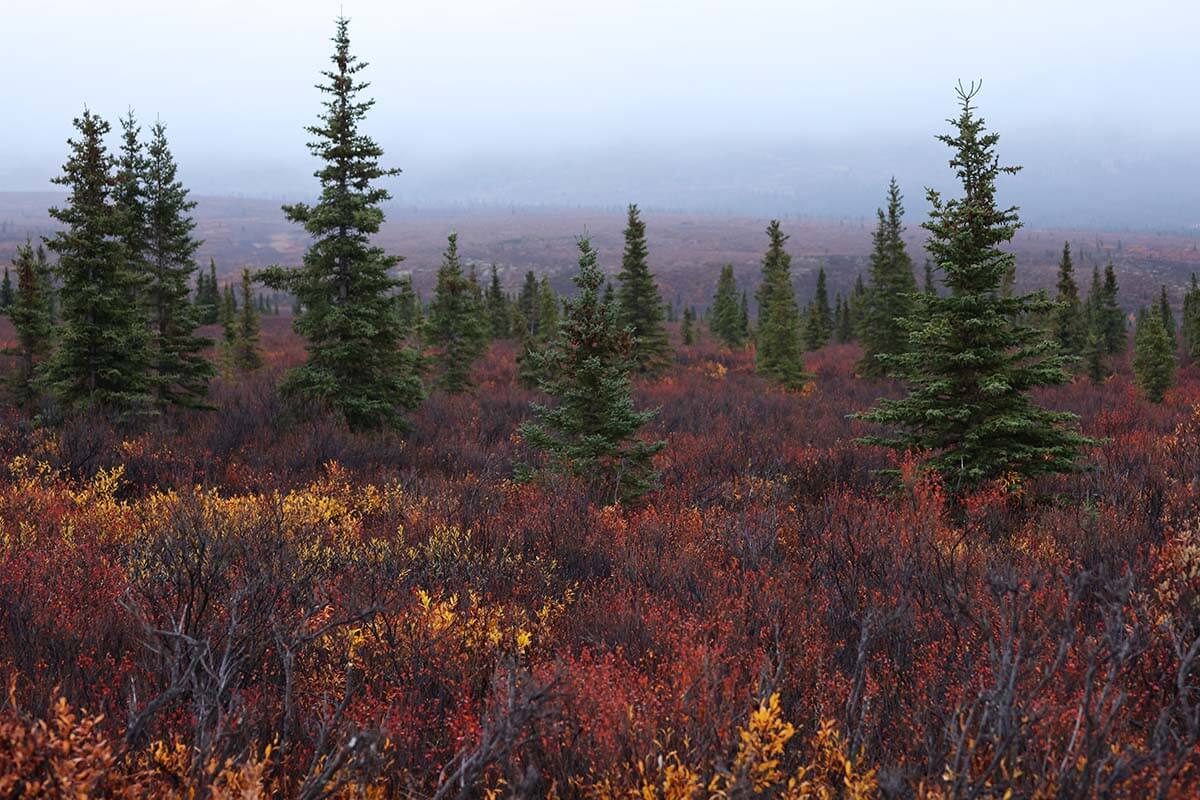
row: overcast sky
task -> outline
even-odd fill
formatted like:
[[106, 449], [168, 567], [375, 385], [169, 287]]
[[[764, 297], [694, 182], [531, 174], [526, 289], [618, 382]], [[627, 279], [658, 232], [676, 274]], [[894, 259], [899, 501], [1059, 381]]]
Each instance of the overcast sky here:
[[947, 176], [943, 148], [931, 139], [954, 112], [954, 82], [984, 78], [979, 104], [991, 127], [1002, 133], [1001, 154], [1027, 167], [1006, 189], [1038, 222], [1182, 226], [1200, 222], [1200, 4], [1178, 0], [869, 0], [608, 0], [588, 4], [566, 0], [354, 0], [319, 2], [308, 0], [35, 0], [5, 4], [0, 145], [0, 190], [41, 190], [62, 160], [71, 120], [85, 105], [113, 120], [131, 105], [145, 121], [162, 116], [186, 181], [198, 192], [280, 196], [312, 191], [304, 130], [319, 108], [314, 83], [329, 54], [333, 19], [341, 8], [350, 17], [353, 48], [367, 62], [377, 104], [368, 127], [404, 174], [391, 186], [399, 201], [416, 205], [493, 204], [614, 205], [625, 202], [701, 210], [849, 215], [870, 213], [894, 171], [918, 211], [925, 184], [943, 185]]

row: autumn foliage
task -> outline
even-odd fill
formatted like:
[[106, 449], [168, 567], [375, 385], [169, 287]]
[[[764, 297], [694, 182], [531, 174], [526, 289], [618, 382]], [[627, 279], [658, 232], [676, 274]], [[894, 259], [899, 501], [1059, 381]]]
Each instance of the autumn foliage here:
[[[753, 352], [726, 352], [705, 341], [680, 351], [667, 372], [635, 382], [638, 406], [662, 408], [644, 434], [669, 443], [655, 458], [663, 485], [636, 508], [595, 506], [570, 478], [514, 483], [513, 467], [530, 455], [517, 432], [536, 396], [517, 382], [512, 343], [496, 343], [480, 363], [473, 394], [432, 394], [405, 437], [355, 434], [331, 417], [287, 411], [272, 387], [299, 343], [265, 330], [270, 370], [213, 386], [214, 413], [182, 411], [118, 430], [96, 418], [45, 430], [13, 411], [0, 420], [0, 685], [0, 797], [459, 797], [736, 798], [1195, 797], [1200, 789], [1200, 383], [1189, 366], [1161, 405], [1148, 404], [1131, 384], [1127, 364], [1100, 387], [1083, 380], [1038, 394], [1043, 405], [1079, 413], [1084, 434], [1104, 440], [1085, 455], [1095, 469], [1078, 474], [989, 484], [955, 505], [907, 459], [855, 443], [867, 424], [847, 417], [898, 388], [854, 377], [858, 348], [834, 345], [807, 357], [813, 387], [801, 395], [773, 388], [755, 373]], [[878, 474], [898, 468], [900, 484]]]

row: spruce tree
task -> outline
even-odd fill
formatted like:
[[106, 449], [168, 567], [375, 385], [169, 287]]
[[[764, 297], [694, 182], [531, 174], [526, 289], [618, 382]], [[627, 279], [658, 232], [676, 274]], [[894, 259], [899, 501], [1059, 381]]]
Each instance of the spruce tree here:
[[710, 328], [726, 347], [733, 348], [741, 347], [744, 342], [744, 337], [736, 278], [731, 264], [727, 264], [722, 267], [710, 312]]
[[401, 330], [407, 338], [417, 333], [422, 321], [420, 302], [413, 288], [411, 275], [404, 275], [399, 278], [396, 296], [397, 312], [400, 322]]
[[1069, 427], [1075, 416], [1038, 407], [1028, 395], [1034, 387], [1065, 383], [1064, 359], [1047, 335], [1021, 321], [1046, 307], [1033, 295], [1006, 295], [1005, 284], [1013, 269], [1014, 256], [1000, 248], [1013, 237], [1020, 224], [1016, 208], [999, 208], [995, 197], [997, 176], [1015, 173], [1018, 168], [1001, 166], [995, 153], [997, 134], [987, 133], [971, 102], [978, 89], [958, 87], [961, 109], [952, 134], [937, 137], [954, 151], [952, 162], [965, 195], [945, 201], [937, 191], [927, 190], [932, 210], [924, 226], [930, 234], [927, 247], [950, 293], [946, 296], [922, 296], [922, 307], [909, 326], [909, 350], [880, 360], [909, 385], [909, 394], [904, 399], [885, 399], [860, 418], [899, 429], [893, 434], [865, 440], [904, 451], [928, 452], [926, 466], [939, 474], [955, 491], [1014, 474], [1027, 477], [1073, 469], [1081, 448], [1090, 442]]
[[327, 82], [318, 87], [328, 96], [319, 124], [307, 129], [314, 139], [308, 147], [324, 164], [315, 174], [323, 189], [316, 205], [299, 204], [284, 206], [285, 217], [303, 226], [314, 241], [305, 254], [302, 266], [295, 269], [271, 268], [260, 276], [269, 287], [290, 292], [301, 306], [292, 327], [307, 340], [307, 362], [286, 375], [281, 386], [285, 395], [323, 402], [342, 414], [351, 428], [407, 428], [404, 413], [416, 407], [424, 396], [414, 351], [401, 345], [405, 335], [392, 293], [399, 283], [389, 272], [401, 260], [370, 244], [370, 237], [378, 232], [385, 216], [379, 206], [391, 195], [376, 182], [399, 172], [379, 165], [383, 150], [360, 127], [375, 101], [358, 98], [367, 85], [356, 76], [367, 66], [351, 54], [347, 18], [337, 19], [332, 60], [334, 68], [323, 73]]
[[1086, 322], [1075, 277], [1069, 242], [1065, 242], [1058, 270], [1056, 304], [1052, 312], [1051, 332], [1061, 351], [1065, 355], [1076, 358], [1083, 354], [1087, 341], [1087, 331]]
[[740, 331], [743, 340], [749, 339], [751, 335], [748, 294], [743, 289], [739, 310]]
[[237, 344], [239, 332], [236, 297], [232, 285], [226, 284], [222, 292], [222, 301], [219, 314], [219, 321], [222, 331], [222, 351], [224, 363], [227, 369], [231, 371], [236, 370]]
[[1178, 342], [1177, 331], [1177, 326], [1170, 302], [1167, 290], [1165, 284], [1161, 288], [1159, 307], [1159, 313], [1165, 330], [1171, 343], [1172, 347], [1176, 347]]
[[193, 237], [195, 225], [190, 213], [196, 204], [188, 198], [188, 192], [176, 178], [177, 168], [167, 143], [164, 125], [160, 122], [154, 125], [144, 165], [144, 184], [146, 235], [145, 261], [147, 270], [145, 294], [152, 328], [152, 349], [155, 385], [161, 401], [185, 407], [208, 407], [204, 400], [215, 368], [203, 354], [214, 342], [195, 334], [199, 322], [197, 310], [188, 300], [192, 273], [196, 271], [195, 253], [201, 243]]
[[231, 360], [234, 369], [240, 371], [253, 371], [262, 366], [262, 358], [260, 350], [260, 326], [259, 311], [253, 300], [252, 277], [249, 269], [244, 267], [240, 287], [241, 301], [234, 325], [235, 336], [232, 343]]
[[12, 306], [14, 298], [13, 288], [8, 268], [5, 267], [2, 282], [0, 282], [0, 310], [6, 311]]
[[535, 274], [531, 271], [527, 271], [517, 302], [518, 312], [525, 322], [529, 334], [536, 336], [539, 332], [538, 310], [539, 286]]
[[484, 350], [484, 341], [482, 324], [469, 278], [464, 275], [457, 248], [457, 234], [451, 233], [448, 238], [448, 244], [438, 271], [435, 292], [426, 322], [426, 341], [438, 350], [435, 360], [440, 370], [439, 385], [450, 393], [461, 393], [471, 385], [471, 370], [474, 362]]
[[204, 312], [202, 318], [202, 324], [210, 325], [215, 324], [219, 321], [220, 309], [222, 301], [221, 293], [216, 274], [215, 259], [210, 258], [209, 275], [206, 284], [206, 290], [207, 294]]
[[1173, 385], [1176, 365], [1175, 349], [1162, 318], [1161, 306], [1153, 306], [1148, 312], [1139, 315], [1135, 332], [1134, 354], [1132, 364], [1136, 382], [1151, 402], [1158, 403], [1163, 400], [1166, 390]]
[[1101, 384], [1112, 373], [1106, 361], [1107, 352], [1103, 338], [1098, 330], [1092, 329], [1089, 333], [1084, 356], [1084, 365], [1086, 373], [1091, 381], [1095, 384]]
[[508, 339], [511, 335], [510, 304], [501, 286], [496, 265], [492, 264], [490, 270], [490, 281], [487, 293], [487, 313], [491, 336], [496, 339]]
[[757, 337], [756, 368], [758, 372], [793, 390], [802, 388], [812, 377], [805, 372], [800, 344], [800, 313], [796, 302], [790, 273], [791, 259], [784, 247], [788, 238], [782, 231], [778, 220], [772, 220], [767, 229], [769, 246], [762, 263], [762, 280], [757, 295], [759, 310]]
[[923, 292], [927, 295], [934, 295], [938, 294], [932, 262], [926, 258], [924, 265], [924, 279]]
[[629, 376], [636, 368], [632, 336], [620, 323], [615, 306], [603, 303], [600, 294], [604, 278], [587, 238], [579, 240], [580, 253], [577, 296], [567, 302], [565, 318], [549, 348], [534, 358], [546, 362], [541, 369], [554, 377], [541, 382], [542, 389], [556, 402], [551, 406], [533, 404], [534, 420], [521, 425], [522, 436], [532, 447], [547, 454], [550, 468], [585, 479], [594, 496], [605, 501], [634, 502], [658, 484], [651, 458], [666, 444], [638, 439], [638, 431], [657, 414], [657, 410], [637, 411], [634, 407]]
[[1181, 332], [1185, 350], [1191, 358], [1195, 358], [1200, 355], [1200, 285], [1194, 272], [1190, 279], [1190, 285], [1184, 296], [1182, 310]]
[[819, 268], [816, 287], [813, 299], [809, 305], [804, 327], [804, 345], [806, 350], [815, 350], [819, 349], [829, 342], [832, 334], [833, 323], [827, 288], [826, 276], [823, 266]]
[[617, 276], [619, 284], [619, 321], [633, 332], [634, 356], [640, 370], [650, 372], [660, 370], [666, 366], [670, 358], [670, 346], [663, 320], [663, 301], [654, 276], [647, 263], [646, 227], [635, 204], [628, 206], [621, 269]]
[[696, 340], [695, 333], [695, 312], [693, 307], [687, 305], [683, 312], [681, 326], [681, 341], [684, 346], [690, 346], [694, 345]]
[[124, 246], [124, 251], [127, 268], [136, 273], [143, 285], [137, 291], [141, 296], [149, 282], [149, 216], [146, 177], [149, 161], [145, 147], [140, 138], [141, 129], [131, 108], [120, 121], [122, 132], [120, 149], [115, 162], [115, 185], [113, 196], [118, 214], [118, 237]]
[[1120, 306], [1118, 296], [1119, 290], [1112, 261], [1105, 266], [1103, 287], [1098, 306], [1098, 323], [1101, 327], [1108, 352], [1112, 354], [1120, 354], [1125, 352], [1127, 347], [1127, 336], [1125, 315]]
[[908, 344], [904, 324], [912, 315], [917, 289], [912, 262], [903, 240], [903, 203], [897, 182], [893, 177], [888, 187], [887, 209], [877, 209], [878, 222], [873, 237], [873, 247], [870, 259], [870, 285], [867, 290], [861, 314], [860, 333], [864, 354], [859, 366], [864, 374], [880, 376], [886, 371], [878, 356], [900, 354]]
[[30, 402], [36, 395], [35, 381], [36, 370], [52, 350], [55, 331], [50, 312], [49, 270], [44, 253], [39, 247], [37, 254], [29, 240], [17, 249], [14, 265], [17, 276], [17, 289], [9, 309], [9, 315], [16, 332], [17, 339], [16, 346], [5, 349], [3, 354], [15, 357], [18, 361], [10, 382], [20, 402]]
[[74, 123], [79, 137], [69, 141], [70, 155], [55, 183], [70, 188], [65, 207], [50, 209], [50, 213], [64, 228], [45, 243], [59, 257], [53, 271], [61, 285], [61, 322], [58, 348], [45, 365], [44, 380], [51, 392], [68, 407], [110, 407], [121, 413], [144, 409], [150, 404], [148, 328], [140, 302], [141, 276], [126, 258], [126, 245], [122, 240], [125, 219], [114, 198], [113, 161], [103, 142], [110, 129], [108, 123], [86, 110]]
[[[538, 330], [537, 338], [539, 342], [550, 342], [556, 338], [560, 319], [560, 307], [561, 303], [558, 295], [552, 287], [548, 276], [543, 276], [539, 284], [537, 308]], [[610, 295], [606, 301], [611, 305], [612, 299]]]

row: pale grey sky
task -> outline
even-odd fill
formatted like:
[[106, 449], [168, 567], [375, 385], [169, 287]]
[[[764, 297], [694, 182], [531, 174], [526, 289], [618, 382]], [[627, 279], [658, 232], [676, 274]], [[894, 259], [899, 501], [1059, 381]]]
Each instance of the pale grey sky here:
[[0, 98], [0, 191], [41, 189], [62, 160], [71, 119], [86, 105], [113, 121], [130, 105], [148, 122], [158, 115], [165, 121], [185, 178], [197, 192], [281, 195], [312, 191], [304, 131], [318, 110], [317, 74], [326, 64], [333, 18], [343, 8], [378, 103], [369, 126], [403, 174], [392, 186], [399, 201], [419, 205], [479, 203], [614, 205], [633, 199], [648, 205], [706, 210], [847, 215], [871, 213], [891, 172], [899, 175], [914, 210], [923, 207], [921, 187], [947, 178], [942, 148], [931, 140], [954, 110], [953, 85], [959, 79], [984, 78], [980, 106], [991, 126], [1002, 134], [1001, 154], [1026, 165], [1011, 191], [1037, 222], [1181, 226], [1200, 222], [1200, 4], [1183, 0], [908, 0], [793, 0], [608, 0], [589, 4], [564, 0], [403, 2], [395, 0], [195, 0], [6, 0]]

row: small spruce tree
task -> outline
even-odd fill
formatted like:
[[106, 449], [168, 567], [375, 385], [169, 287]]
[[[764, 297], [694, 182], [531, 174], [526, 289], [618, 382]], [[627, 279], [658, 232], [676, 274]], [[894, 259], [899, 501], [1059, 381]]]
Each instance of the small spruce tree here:
[[696, 341], [695, 330], [695, 312], [692, 306], [688, 306], [684, 308], [680, 330], [682, 343], [685, 347], [694, 345]]
[[448, 236], [448, 244], [438, 271], [435, 292], [426, 322], [425, 340], [438, 350], [435, 360], [440, 369], [439, 385], [450, 393], [461, 393], [471, 385], [471, 370], [474, 362], [484, 350], [483, 324], [469, 278], [464, 275], [457, 248], [457, 234], [453, 233]]
[[731, 348], [741, 347], [744, 342], [744, 337], [736, 278], [731, 264], [725, 264], [721, 270], [710, 312], [710, 328], [725, 346]]
[[646, 227], [635, 204], [631, 204], [628, 209], [621, 269], [617, 276], [619, 284], [619, 322], [631, 330], [634, 342], [634, 357], [640, 370], [650, 372], [661, 370], [669, 363], [670, 346], [663, 320], [663, 300], [654, 276], [647, 263], [648, 251], [646, 240]]
[[829, 302], [825, 270], [823, 266], [819, 268], [816, 287], [813, 299], [809, 304], [803, 332], [805, 350], [816, 350], [826, 345], [831, 338], [833, 326], [832, 312]]
[[800, 312], [795, 300], [790, 271], [791, 259], [784, 247], [788, 238], [782, 231], [778, 220], [772, 220], [767, 229], [769, 246], [763, 260], [762, 281], [758, 290], [759, 317], [756, 334], [757, 340], [756, 365], [757, 371], [793, 390], [802, 388], [812, 378], [804, 370], [803, 358], [800, 346]]
[[1155, 306], [1145, 313], [1139, 315], [1135, 332], [1134, 354], [1132, 364], [1136, 383], [1143, 391], [1151, 402], [1158, 403], [1163, 400], [1166, 390], [1174, 384], [1176, 364], [1175, 350], [1162, 319], [1160, 306]]
[[50, 311], [49, 270], [43, 250], [39, 248], [36, 253], [28, 239], [24, 245], [18, 247], [14, 263], [17, 279], [16, 293], [9, 308], [9, 315], [16, 332], [16, 346], [5, 349], [3, 354], [15, 357], [17, 361], [11, 382], [15, 394], [22, 403], [30, 403], [37, 395], [35, 380], [38, 368], [52, 350], [55, 333]]
[[903, 199], [896, 181], [893, 177], [888, 188], [886, 209], [877, 209], [878, 224], [873, 235], [873, 247], [870, 259], [870, 284], [866, 292], [861, 314], [860, 333], [864, 354], [858, 366], [865, 375], [883, 376], [885, 369], [878, 355], [902, 353], [908, 344], [904, 323], [913, 315], [917, 289], [912, 262], [903, 239]]
[[[253, 300], [253, 279], [249, 269], [244, 267], [240, 287], [241, 300], [234, 324], [234, 337], [231, 350], [231, 361], [234, 369], [245, 372], [256, 370], [262, 366], [262, 356], [260, 350], [260, 324], [259, 311]], [[230, 288], [230, 297], [234, 291]]]
[[1075, 277], [1069, 242], [1065, 242], [1058, 270], [1056, 303], [1052, 313], [1051, 333], [1062, 353], [1073, 358], [1081, 357], [1087, 343], [1087, 329], [1085, 317]]
[[521, 426], [522, 437], [534, 448], [547, 454], [550, 469], [568, 473], [587, 481], [594, 496], [605, 501], [635, 502], [658, 484], [652, 458], [666, 443], [645, 441], [637, 436], [642, 427], [657, 414], [657, 410], [636, 411], [629, 378], [636, 367], [632, 337], [619, 321], [616, 308], [601, 301], [601, 287], [605, 279], [587, 238], [580, 239], [579, 273], [575, 278], [579, 294], [567, 302], [565, 319], [548, 349], [532, 357], [547, 363], [542, 370], [554, 377], [541, 382], [542, 389], [556, 402], [551, 406], [533, 405], [535, 419]]
[[1081, 448], [1091, 442], [1069, 427], [1075, 416], [1038, 407], [1028, 395], [1034, 387], [1065, 383], [1064, 358], [1044, 332], [1021, 322], [1033, 313], [1049, 309], [1036, 295], [1011, 296], [1006, 287], [1013, 270], [1014, 257], [1000, 247], [1014, 236], [1020, 224], [1016, 208], [1000, 208], [995, 201], [997, 176], [1015, 173], [1018, 168], [1001, 166], [994, 151], [998, 136], [987, 132], [972, 103], [978, 88], [958, 86], [960, 109], [952, 134], [937, 137], [955, 152], [951, 161], [963, 188], [963, 197], [944, 200], [938, 192], [929, 189], [928, 249], [944, 279], [948, 296], [922, 296], [922, 308], [909, 326], [909, 348], [905, 353], [881, 359], [910, 386], [904, 399], [884, 399], [860, 418], [897, 429], [895, 433], [865, 440], [904, 451], [928, 452], [926, 466], [939, 474], [954, 491], [968, 489], [986, 481], [1014, 475], [1024, 477], [1073, 470]]

